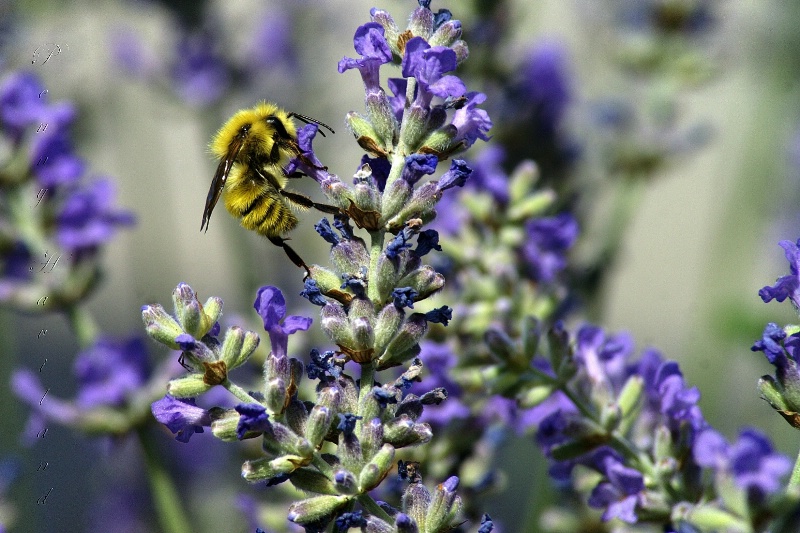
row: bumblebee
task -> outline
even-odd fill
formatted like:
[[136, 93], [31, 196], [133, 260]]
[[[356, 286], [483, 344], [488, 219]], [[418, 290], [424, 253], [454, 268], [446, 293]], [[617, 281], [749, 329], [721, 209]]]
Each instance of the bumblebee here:
[[230, 214], [241, 221], [242, 226], [268, 238], [272, 243], [283, 248], [290, 260], [310, 274], [308, 266], [288, 244], [283, 236], [297, 226], [298, 220], [293, 210], [315, 208], [326, 213], [339, 214], [340, 210], [334, 206], [317, 203], [304, 195], [286, 188], [288, 178], [302, 177], [302, 174], [287, 174], [284, 166], [293, 158], [299, 158], [309, 166], [315, 167], [302, 153], [297, 141], [297, 133], [293, 118], [321, 126], [334, 133], [330, 126], [309, 117], [284, 110], [272, 103], [262, 102], [254, 107], [237, 112], [217, 132], [210, 145], [210, 150], [219, 161], [207, 197], [200, 230], [207, 231], [211, 213], [224, 191], [224, 204]]

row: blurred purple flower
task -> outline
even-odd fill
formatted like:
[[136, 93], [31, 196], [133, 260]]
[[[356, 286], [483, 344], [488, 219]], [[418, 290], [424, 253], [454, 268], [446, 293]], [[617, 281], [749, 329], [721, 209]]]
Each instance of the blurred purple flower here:
[[57, 218], [56, 240], [63, 249], [71, 251], [91, 251], [110, 240], [118, 227], [134, 225], [135, 221], [133, 214], [128, 211], [116, 209], [113, 203], [115, 195], [115, 184], [109, 179], [97, 179], [87, 186], [75, 189], [65, 201]]
[[40, 185], [46, 188], [52, 188], [76, 183], [85, 172], [86, 166], [82, 158], [76, 155], [68, 132], [62, 128], [58, 130], [35, 136], [31, 144], [30, 163]]
[[636, 523], [638, 518], [635, 512], [636, 506], [644, 501], [644, 477], [640, 471], [625, 466], [621, 457], [610, 448], [602, 447], [593, 453], [590, 460], [593, 464], [594, 468], [605, 476], [606, 480], [598, 484], [593, 490], [588, 501], [589, 505], [596, 508], [605, 508], [602, 518], [605, 522], [616, 518], [628, 523]]
[[220, 98], [230, 84], [230, 75], [228, 66], [222, 56], [217, 53], [217, 43], [214, 37], [208, 32], [183, 35], [178, 41], [175, 56], [175, 61], [171, 73], [173, 84], [177, 93], [190, 105], [203, 106], [211, 104]]
[[729, 444], [722, 435], [709, 427], [699, 434], [693, 447], [694, 460], [701, 466], [731, 474], [739, 488], [746, 492], [750, 501], [760, 502], [783, 487], [781, 478], [791, 470], [792, 463], [788, 458], [776, 452], [767, 437], [755, 429], [743, 429], [735, 443]]
[[93, 346], [79, 353], [75, 359], [74, 370], [79, 382], [79, 390], [76, 397], [76, 404], [82, 408], [90, 408], [102, 406], [120, 407], [146, 382], [150, 369], [145, 346], [141, 339], [135, 337], [123, 340], [118, 340], [102, 336]]
[[33, 73], [22, 71], [16, 71], [7, 76], [0, 85], [0, 122], [4, 130], [8, 131], [16, 143], [20, 140], [25, 129], [33, 125], [38, 124], [45, 111], [47, 104], [46, 93], [42, 94], [45, 89], [39, 78]]
[[543, 41], [536, 45], [522, 66], [522, 92], [521, 99], [531, 108], [535, 130], [542, 136], [551, 136], [555, 134], [560, 126], [567, 108], [572, 101], [571, 80], [567, 70], [568, 61], [565, 47], [559, 41]]
[[422, 423], [426, 422], [436, 427], [443, 427], [457, 419], [466, 419], [470, 414], [470, 409], [459, 399], [462, 395], [462, 389], [449, 375], [450, 369], [456, 365], [458, 359], [447, 345], [426, 341], [420, 343], [421, 351], [419, 356], [428, 372], [421, 381], [413, 383], [408, 392], [420, 396], [436, 388], [441, 387], [447, 390], [447, 399], [439, 405], [426, 405], [418, 422]]
[[24, 242], [19, 240], [12, 243], [9, 249], [3, 250], [0, 254], [0, 284], [7, 280], [24, 281], [30, 279], [31, 275], [30, 264], [31, 266], [32, 256], [28, 247]]
[[11, 379], [11, 389], [18, 398], [32, 408], [24, 433], [24, 440], [29, 444], [35, 442], [39, 432], [45, 429], [45, 420], [52, 420], [62, 425], [69, 425], [75, 422], [80, 416], [79, 410], [72, 404], [50, 395], [45, 403], [40, 400], [45, 397], [46, 391], [37, 374], [28, 369], [19, 369], [12, 372]]
[[287, 71], [294, 71], [297, 63], [296, 51], [292, 41], [293, 31], [292, 20], [286, 11], [274, 5], [268, 12], [261, 16], [251, 42], [246, 59], [246, 66], [254, 70], [265, 71], [271, 71], [282, 65], [287, 65]]
[[496, 144], [485, 147], [472, 161], [472, 167], [473, 171], [466, 186], [482, 191], [488, 192], [498, 203], [505, 204], [509, 201], [508, 182], [508, 176], [501, 166], [506, 157], [505, 150], [499, 145]]
[[578, 235], [578, 223], [570, 213], [563, 213], [553, 217], [541, 218], [526, 222], [525, 226], [527, 238], [522, 247], [522, 253], [525, 260], [528, 273], [535, 281], [543, 283], [550, 283], [554, 281], [557, 274], [563, 270], [567, 264], [565, 255], [575, 242]]
[[280, 358], [287, 356], [288, 336], [298, 331], [305, 331], [312, 325], [312, 318], [294, 315], [286, 317], [283, 321], [286, 311], [286, 305], [284, 297], [279, 289], [273, 286], [263, 286], [258, 291], [254, 307], [263, 320], [264, 328], [268, 332], [271, 342], [273, 355]]
[[143, 40], [134, 29], [126, 27], [117, 27], [109, 34], [112, 60], [127, 74], [145, 80], [155, 75], [159, 69], [159, 62], [155, 55], [145, 44]]

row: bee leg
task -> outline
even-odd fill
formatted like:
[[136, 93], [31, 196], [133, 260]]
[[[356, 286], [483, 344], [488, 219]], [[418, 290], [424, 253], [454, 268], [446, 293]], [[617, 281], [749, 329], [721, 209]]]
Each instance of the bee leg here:
[[187, 365], [185, 361], [185, 352], [182, 352], [178, 359], [179, 364], [186, 370], [190, 372], [194, 372], [194, 369]]
[[283, 189], [279, 192], [288, 200], [305, 208], [314, 208], [322, 212], [332, 214], [342, 214], [342, 210], [337, 207], [332, 205], [314, 202], [306, 196], [301, 194]]
[[276, 236], [274, 237], [268, 237], [270, 241], [277, 246], [282, 247], [289, 259], [297, 266], [306, 270], [306, 278], [312, 276], [309, 268], [296, 252], [287, 244], [287, 240]]

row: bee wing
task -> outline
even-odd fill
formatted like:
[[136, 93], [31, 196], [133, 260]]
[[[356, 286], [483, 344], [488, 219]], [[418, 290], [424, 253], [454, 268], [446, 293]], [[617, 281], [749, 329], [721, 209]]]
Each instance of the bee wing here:
[[227, 154], [220, 161], [210, 186], [205, 205], [201, 226], [201, 231], [207, 231], [211, 214], [220, 197], [225, 184], [232, 167], [236, 160], [244, 144], [246, 133], [239, 133], [230, 144]]

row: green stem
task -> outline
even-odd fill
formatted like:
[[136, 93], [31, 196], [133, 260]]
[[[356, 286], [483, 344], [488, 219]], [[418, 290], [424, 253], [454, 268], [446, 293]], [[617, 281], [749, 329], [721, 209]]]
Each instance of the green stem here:
[[360, 389], [359, 394], [359, 411], [361, 410], [361, 406], [372, 389], [374, 384], [374, 379], [375, 365], [373, 361], [361, 365]]
[[377, 272], [378, 264], [383, 248], [385, 232], [381, 230], [370, 232], [370, 259], [367, 288], [367, 297], [375, 304], [379, 303], [380, 295], [378, 290], [379, 286], [377, 279]]
[[65, 312], [71, 328], [77, 338], [81, 348], [87, 348], [93, 345], [97, 340], [100, 331], [93, 317], [86, 308], [77, 304], [66, 307]]
[[227, 380], [221, 384], [225, 388], [230, 392], [237, 398], [246, 403], [250, 403], [261, 404], [258, 400], [249, 394], [246, 390], [239, 386], [229, 380]]
[[139, 428], [137, 434], [144, 453], [147, 475], [149, 482], [155, 510], [161, 531], [168, 533], [191, 533], [188, 518], [181, 504], [181, 495], [161, 461], [155, 444], [145, 428]]
[[795, 463], [788, 483], [788, 487], [795, 487], [800, 486], [800, 453], [799, 453]]
[[382, 520], [391, 525], [394, 521], [375, 501], [372, 497], [367, 494], [362, 494], [357, 497], [359, 503], [372, 515]]

